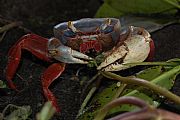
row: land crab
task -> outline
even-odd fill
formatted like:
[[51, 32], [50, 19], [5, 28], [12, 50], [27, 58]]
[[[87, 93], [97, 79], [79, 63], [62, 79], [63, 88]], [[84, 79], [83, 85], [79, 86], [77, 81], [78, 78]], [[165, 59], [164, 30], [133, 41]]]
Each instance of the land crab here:
[[93, 50], [96, 53], [101, 53], [105, 56], [105, 60], [97, 68], [98, 70], [113, 71], [127, 69], [127, 67], [122, 65], [125, 63], [137, 62], [141, 62], [147, 59], [152, 57], [154, 49], [154, 44], [149, 34], [145, 29], [131, 26], [126, 29], [122, 31], [120, 28], [120, 23], [118, 19], [112, 18], [85, 18], [79, 20], [66, 22], [58, 24], [54, 28], [54, 37], [50, 38], [50, 39], [39, 36], [35, 34], [27, 34], [22, 37], [13, 45], [9, 51], [8, 56], [8, 62], [6, 72], [6, 78], [9, 84], [10, 88], [17, 90], [16, 87], [12, 81], [13, 77], [20, 62], [22, 48], [30, 52], [38, 58], [48, 62], [52, 62], [52, 64], [45, 70], [41, 76], [42, 86], [44, 94], [47, 99], [52, 102], [52, 105], [56, 108], [57, 112], [60, 112], [56, 99], [52, 92], [48, 88], [53, 81], [58, 78], [65, 69], [66, 63], [75, 64], [86, 64], [90, 61], [95, 59], [85, 54]]

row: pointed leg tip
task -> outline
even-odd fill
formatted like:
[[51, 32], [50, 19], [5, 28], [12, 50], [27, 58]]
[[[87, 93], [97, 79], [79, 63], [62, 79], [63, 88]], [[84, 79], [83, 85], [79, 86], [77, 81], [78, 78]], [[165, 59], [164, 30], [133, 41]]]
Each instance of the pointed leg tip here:
[[57, 113], [60, 113], [61, 111], [62, 110], [58, 107], [59, 108], [55, 108]]
[[55, 112], [60, 113], [61, 111], [60, 107], [57, 105], [57, 101], [56, 100], [52, 100], [51, 103], [55, 111]]
[[19, 91], [15, 85], [12, 81], [8, 81], [9, 83], [8, 84], [10, 88], [18, 92]]

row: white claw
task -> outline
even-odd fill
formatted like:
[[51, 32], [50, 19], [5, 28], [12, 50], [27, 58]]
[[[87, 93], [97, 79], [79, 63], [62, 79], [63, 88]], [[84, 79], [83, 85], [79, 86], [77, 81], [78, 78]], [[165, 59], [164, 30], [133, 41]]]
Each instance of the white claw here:
[[52, 57], [57, 60], [65, 63], [69, 63], [76, 64], [74, 63], [83, 64], [87, 64], [88, 62], [89, 61], [94, 59], [80, 52], [73, 50], [69, 47], [62, 45], [61, 45], [56, 48], [54, 48], [54, 51], [56, 51], [56, 55], [55, 53]]
[[83, 60], [82, 60], [72, 57], [71, 60], [72, 62], [70, 63], [83, 64], [88, 64], [88, 62]]
[[128, 50], [127, 52], [126, 46], [123, 45], [113, 51], [112, 53], [108, 55], [108, 57], [104, 60], [105, 61], [101, 63], [97, 68], [99, 70], [105, 67], [119, 59], [123, 57], [127, 54]]
[[128, 47], [128, 52], [123, 61], [121, 64], [112, 64], [108, 66], [103, 70], [108, 71], [118, 71], [126, 69], [130, 67], [134, 67], [132, 66], [124, 65], [128, 63], [133, 63], [142, 62], [147, 58], [150, 51], [150, 49], [149, 42], [146, 42], [145, 38], [139, 35], [135, 35], [137, 36], [135, 36], [130, 38], [134, 40], [129, 41], [125, 41], [125, 42]]
[[[149, 46], [150, 38], [150, 34], [145, 30], [143, 28], [131, 27], [130, 30], [131, 30], [131, 34], [118, 49], [118, 46], [116, 49], [112, 50], [111, 54], [110, 54], [106, 57], [105, 61], [101, 63], [99, 67], [97, 68], [98, 70], [102, 69], [106, 71], [116, 71], [123, 70], [134, 66], [125, 65], [128, 63], [133, 63], [142, 62], [148, 57], [150, 50], [150, 44]], [[138, 34], [138, 32], [140, 32], [143, 34]]]
[[80, 52], [73, 50], [71, 50], [71, 55], [76, 58], [79, 58], [85, 60], [92, 60], [94, 59]]

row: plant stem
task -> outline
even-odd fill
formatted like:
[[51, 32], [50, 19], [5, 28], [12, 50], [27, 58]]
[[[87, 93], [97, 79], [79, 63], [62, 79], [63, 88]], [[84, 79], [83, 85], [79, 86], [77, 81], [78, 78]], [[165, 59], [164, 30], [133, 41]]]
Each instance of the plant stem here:
[[144, 110], [150, 109], [150, 107], [147, 103], [140, 99], [134, 97], [130, 97], [130, 96], [128, 97], [122, 97], [114, 100], [105, 105], [98, 113], [95, 117], [95, 119], [93, 120], [103, 120], [108, 112], [109, 111], [113, 108], [118, 106], [122, 104], [129, 104], [137, 106], [143, 109], [144, 107]]
[[180, 72], [180, 65], [177, 66], [170, 70], [166, 72], [152, 80], [152, 83], [156, 83], [161, 80], [168, 77], [169, 76], [171, 76], [175, 74], [179, 74]]
[[113, 100], [119, 97], [127, 85], [128, 84], [121, 83], [121, 84], [117, 90], [117, 91], [112, 99]]
[[81, 98], [86, 95], [84, 95], [84, 94], [86, 90], [97, 78], [100, 74], [99, 72], [95, 75], [89, 80], [88, 81], [82, 91]]
[[[170, 70], [159, 76], [152, 80], [151, 79], [151, 83], [157, 84], [158, 82], [165, 78], [174, 74], [178, 74], [179, 71], [180, 73], [179, 67], [175, 67], [175, 68]], [[129, 96], [134, 94], [138, 92], [138, 90], [139, 90], [141, 89], [138, 89], [134, 90], [124, 96]], [[142, 87], [141, 86], [141, 88], [142, 88]]]
[[97, 89], [97, 87], [93, 87], [93, 89], [92, 87], [88, 94], [84, 100], [78, 113], [77, 117], [81, 115], [83, 112], [83, 111], [87, 104], [90, 99], [94, 93]]
[[6, 25], [5, 24], [2, 28], [1, 26], [0, 33], [2, 33], [9, 30], [10, 29], [11, 29], [18, 26], [22, 25], [22, 22], [13, 22], [11, 23], [10, 23]]
[[[153, 90], [154, 91], [164, 96], [178, 104], [180, 104], [180, 97], [172, 93], [164, 88], [161, 87], [155, 84], [145, 80], [139, 78], [135, 78], [123, 77], [113, 73], [109, 72], [101, 72], [103, 76], [107, 77], [108, 78], [118, 80], [124, 83], [129, 84], [133, 84], [141, 86], [146, 87]], [[172, 75], [178, 72], [180, 72], [180, 65], [178, 66], [177, 66], [167, 72], [166, 71], [166, 75], [164, 75], [165, 73], [162, 75], [156, 78], [155, 81], [157, 81], [161, 79], [162, 79], [168, 75]]]
[[[102, 75], [99, 75], [100, 73], [99, 74], [98, 73], [96, 77], [94, 76], [94, 79], [96, 79], [97, 78], [97, 80], [95, 86], [91, 88], [91, 89], [84, 100], [79, 111], [77, 116], [77, 119], [83, 113], [83, 111], [87, 104], [99, 86], [101, 82], [101, 79], [104, 77]], [[99, 76], [98, 75], [99, 75]], [[98, 77], [98, 78], [97, 78]]]
[[173, 62], [139, 62], [137, 63], [132, 63], [122, 64], [125, 65], [132, 66], [145, 65], [154, 65], [167, 66], [176, 66], [180, 64]]
[[[116, 100], [117, 99], [123, 91], [127, 85], [127, 84], [121, 83], [121, 85], [119, 87], [115, 95], [113, 97], [111, 101]], [[100, 111], [100, 113], [97, 114], [100, 115], [101, 115], [96, 117], [95, 120], [97, 119], [97, 120], [99, 119], [99, 120], [102, 120], [98, 118], [102, 118], [102, 117], [105, 117], [109, 110], [109, 107], [106, 108], [106, 107], [105, 108], [103, 107], [102, 110]], [[110, 106], [111, 107], [111, 106]], [[101, 117], [100, 117], [101, 116]]]
[[4, 38], [7, 32], [6, 30], [2, 35], [0, 39], [0, 41], [1, 43]]
[[179, 4], [174, 2], [170, 0], [163, 0], [167, 3], [170, 4], [179, 9], [180, 9], [180, 5]]

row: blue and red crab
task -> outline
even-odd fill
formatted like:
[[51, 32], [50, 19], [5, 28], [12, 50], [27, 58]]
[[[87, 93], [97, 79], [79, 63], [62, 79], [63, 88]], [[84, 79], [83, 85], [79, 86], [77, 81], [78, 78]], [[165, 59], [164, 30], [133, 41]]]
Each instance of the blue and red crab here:
[[113, 71], [127, 69], [127, 66], [123, 66], [124, 63], [139, 62], [152, 58], [154, 51], [154, 44], [149, 34], [145, 29], [137, 27], [129, 26], [125, 31], [121, 31], [120, 23], [118, 19], [112, 18], [85, 18], [75, 21], [71, 21], [58, 24], [54, 28], [54, 37], [50, 38], [50, 39], [39, 36], [35, 34], [27, 34], [22, 37], [13, 45], [9, 51], [8, 56], [8, 63], [6, 71], [6, 78], [11, 88], [17, 90], [16, 87], [12, 81], [17, 69], [20, 62], [22, 48], [30, 52], [38, 58], [45, 61], [53, 63], [41, 74], [42, 87], [44, 94], [47, 99], [52, 102], [52, 105], [56, 108], [57, 112], [60, 112], [55, 96], [53, 94], [48, 88], [52, 82], [60, 76], [64, 70], [67, 63], [72, 64], [86, 64], [94, 59], [85, 54], [91, 51], [93, 51], [97, 53], [101, 53], [105, 56], [105, 60], [97, 68], [98, 70]]

